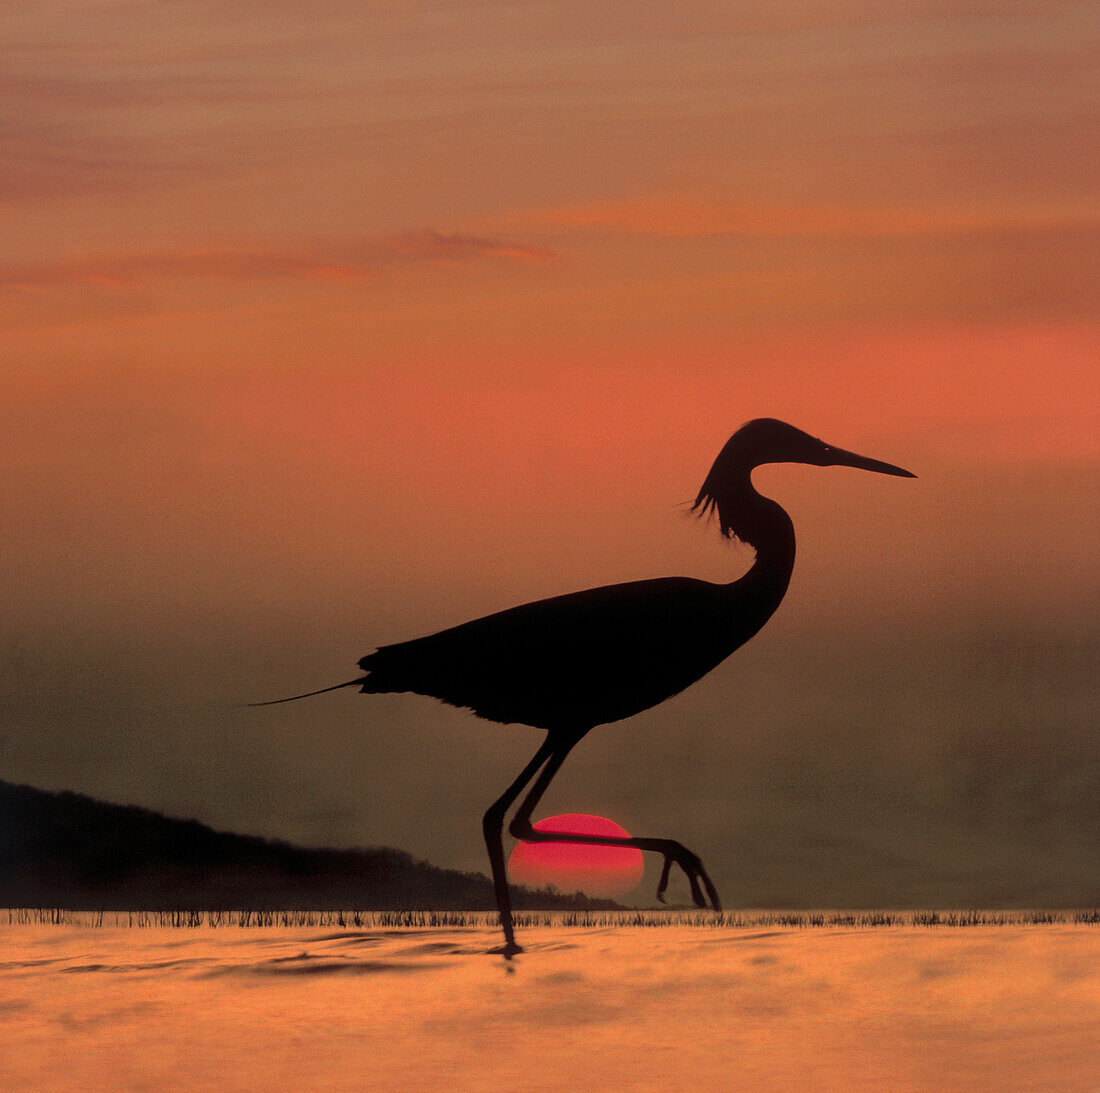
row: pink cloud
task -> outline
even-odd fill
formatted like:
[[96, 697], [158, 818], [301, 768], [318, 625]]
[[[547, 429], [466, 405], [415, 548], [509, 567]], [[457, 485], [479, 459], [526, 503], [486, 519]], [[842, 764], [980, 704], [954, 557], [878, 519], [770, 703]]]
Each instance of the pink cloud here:
[[375, 279], [393, 267], [422, 264], [453, 266], [484, 260], [538, 263], [553, 258], [551, 251], [512, 241], [474, 236], [425, 231], [361, 241], [355, 244], [293, 250], [234, 247], [211, 247], [113, 255], [74, 256], [55, 261], [0, 266], [0, 285], [13, 290], [37, 292], [56, 286], [79, 285], [120, 288], [144, 284], [156, 280], [176, 278], [245, 281], [265, 279], [365, 281]]

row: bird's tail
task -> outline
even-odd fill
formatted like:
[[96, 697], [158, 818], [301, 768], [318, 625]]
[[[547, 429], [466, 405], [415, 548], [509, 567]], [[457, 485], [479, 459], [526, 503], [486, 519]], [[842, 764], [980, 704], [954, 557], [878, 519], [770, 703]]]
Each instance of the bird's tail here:
[[289, 702], [313, 696], [348, 687], [361, 685], [366, 682], [369, 676], [365, 676], [350, 681], [313, 691], [284, 698], [243, 704], [249, 707], [256, 707]]

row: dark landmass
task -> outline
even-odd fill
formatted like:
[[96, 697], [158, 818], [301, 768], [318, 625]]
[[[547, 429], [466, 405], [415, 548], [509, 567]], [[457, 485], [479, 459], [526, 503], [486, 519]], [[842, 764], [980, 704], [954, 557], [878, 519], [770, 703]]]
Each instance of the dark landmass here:
[[[496, 907], [491, 881], [483, 875], [438, 868], [391, 848], [345, 850], [301, 848], [279, 841], [216, 831], [196, 821], [173, 819], [148, 809], [110, 804], [70, 792], [55, 793], [0, 781], [0, 907], [62, 907], [78, 910], [283, 910], [491, 910]], [[614, 901], [515, 887], [515, 907], [530, 910], [622, 910]]]

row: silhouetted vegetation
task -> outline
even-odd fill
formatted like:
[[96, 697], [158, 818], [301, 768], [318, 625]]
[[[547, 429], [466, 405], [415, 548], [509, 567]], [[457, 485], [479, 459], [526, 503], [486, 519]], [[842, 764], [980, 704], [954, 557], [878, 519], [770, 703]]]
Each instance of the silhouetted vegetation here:
[[[232, 910], [252, 916], [322, 912], [344, 915], [340, 908], [355, 907], [372, 910], [465, 911], [488, 910], [496, 906], [492, 884], [484, 875], [437, 868], [394, 849], [333, 850], [299, 848], [283, 842], [216, 831], [193, 820], [175, 820], [143, 808], [109, 804], [69, 792], [56, 793], [0, 782], [0, 907], [166, 913], [160, 925], [218, 924], [210, 917]], [[620, 908], [614, 901], [515, 888], [515, 900], [520, 907], [589, 910]], [[253, 924], [276, 925], [266, 918]]]
[[[689, 927], [707, 929], [749, 929], [781, 927], [791, 929], [911, 927], [977, 927], [1071, 925], [1100, 925], [1100, 908], [1053, 912], [1044, 910], [1003, 912], [873, 911], [849, 912], [725, 912], [716, 914], [693, 911], [526, 911], [515, 916], [518, 927], [626, 928], [631, 927]], [[494, 929], [498, 922], [496, 912], [397, 910], [388, 911], [283, 909], [271, 910], [78, 911], [55, 908], [8, 908], [7, 924], [46, 924], [79, 926], [288, 928], [305, 927], [375, 929]]]

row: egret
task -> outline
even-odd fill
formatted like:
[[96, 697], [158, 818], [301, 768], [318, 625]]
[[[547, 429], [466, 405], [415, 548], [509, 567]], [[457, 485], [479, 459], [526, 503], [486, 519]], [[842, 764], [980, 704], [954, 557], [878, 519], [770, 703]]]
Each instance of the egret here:
[[661, 838], [622, 838], [536, 830], [530, 818], [570, 750], [594, 727], [619, 721], [657, 705], [695, 683], [755, 635], [775, 612], [787, 591], [796, 554], [793, 522], [781, 506], [757, 492], [750, 481], [754, 467], [780, 463], [851, 467], [906, 478], [916, 477], [902, 468], [834, 447], [782, 421], [764, 418], [748, 422], [732, 435], [715, 460], [691, 508], [700, 515], [717, 514], [721, 534], [753, 546], [756, 558], [748, 572], [728, 585], [684, 577], [666, 577], [600, 587], [523, 604], [423, 637], [379, 648], [357, 662], [366, 675], [336, 686], [254, 706], [291, 701], [355, 685], [364, 693], [408, 692], [430, 696], [494, 722], [523, 724], [546, 730], [545, 740], [513, 782], [486, 812], [482, 822], [505, 945], [495, 950], [508, 958], [523, 950], [516, 942], [502, 840], [504, 818], [520, 794], [534, 780], [508, 826], [510, 834], [521, 841], [632, 847], [664, 856], [657, 896], [663, 900], [673, 863], [684, 870], [695, 906], [720, 910], [719, 896], [699, 857], [677, 841]]

